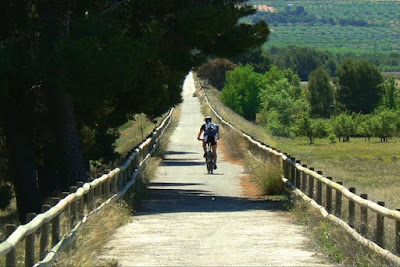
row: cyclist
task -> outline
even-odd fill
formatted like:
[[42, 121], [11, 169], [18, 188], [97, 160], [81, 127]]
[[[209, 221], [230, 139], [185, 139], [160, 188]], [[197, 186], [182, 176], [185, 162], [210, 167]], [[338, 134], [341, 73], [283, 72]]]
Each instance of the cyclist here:
[[204, 157], [206, 157], [206, 143], [210, 143], [211, 145], [215, 161], [214, 169], [218, 169], [216, 164], [217, 160], [217, 141], [219, 138], [219, 125], [212, 122], [212, 118], [210, 116], [206, 116], [205, 119], [205, 124], [202, 125], [198, 134], [197, 140], [201, 140], [200, 136], [204, 133], [203, 138], [203, 142], [202, 144], [204, 153]]

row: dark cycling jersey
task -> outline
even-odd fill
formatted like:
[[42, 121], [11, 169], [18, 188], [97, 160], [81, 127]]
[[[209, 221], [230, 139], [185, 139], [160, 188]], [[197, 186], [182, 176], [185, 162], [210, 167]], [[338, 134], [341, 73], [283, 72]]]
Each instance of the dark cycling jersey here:
[[205, 134], [206, 124], [204, 124], [202, 125], [200, 130], [204, 131], [204, 141], [207, 143], [211, 143], [211, 145], [213, 145], [217, 144], [217, 137], [216, 135], [212, 136], [208, 136]]

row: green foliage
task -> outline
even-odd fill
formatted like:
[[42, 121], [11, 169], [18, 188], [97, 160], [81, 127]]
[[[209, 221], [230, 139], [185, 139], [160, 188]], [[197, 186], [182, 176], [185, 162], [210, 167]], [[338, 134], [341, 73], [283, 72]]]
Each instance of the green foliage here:
[[349, 142], [350, 140], [350, 136], [354, 135], [356, 132], [356, 123], [355, 123], [353, 115], [347, 112], [345, 112], [340, 114], [332, 119], [332, 130], [335, 135], [336, 135], [340, 142], [341, 138], [343, 138], [343, 142]]
[[258, 95], [261, 89], [261, 88], [265, 86], [265, 78], [260, 74], [256, 73], [250, 65], [240, 66], [233, 70], [228, 72], [227, 75], [226, 84], [221, 93], [220, 98], [222, 102], [236, 112], [244, 117], [249, 120], [255, 120], [257, 112], [259, 108], [260, 102]]
[[373, 116], [368, 114], [369, 115], [364, 115], [360, 114], [359, 116], [358, 114], [358, 119], [357, 134], [358, 134], [364, 137], [370, 141], [370, 139], [373, 135], [374, 137], [374, 129], [376, 128], [374, 125], [375, 121]]
[[375, 66], [368, 62], [364, 61], [357, 61], [349, 58], [342, 62], [338, 71], [339, 85], [337, 93], [339, 102], [348, 110], [352, 112], [367, 114], [373, 111], [378, 106], [383, 94], [380, 84], [383, 82], [383, 78], [380, 72]]
[[399, 119], [399, 118], [395, 112], [391, 110], [381, 110], [376, 112], [374, 116], [372, 118], [372, 124], [374, 135], [375, 136], [380, 138], [382, 143], [383, 142], [387, 142], [389, 137], [393, 137], [396, 132]]
[[329, 128], [326, 121], [321, 119], [317, 120], [310, 119], [310, 117], [306, 116], [304, 116], [304, 117], [296, 121], [295, 132], [297, 136], [305, 136], [309, 138], [310, 144], [314, 144], [316, 138], [324, 138], [328, 136], [329, 132]]
[[290, 68], [297, 72], [301, 80], [307, 80], [311, 72], [318, 68], [319, 66], [323, 66], [329, 73], [331, 75], [335, 74], [337, 64], [333, 54], [326, 51], [323, 51], [312, 48], [306, 47], [290, 46], [286, 48], [271, 47], [269, 51], [271, 55], [271, 60], [272, 64], [277, 66], [282, 69], [286, 68]]
[[335, 94], [333, 85], [332, 85], [330, 77], [328, 73], [324, 68], [320, 66], [317, 69], [310, 73], [308, 87], [310, 97], [311, 115], [315, 117], [330, 118], [334, 114], [335, 108], [334, 106]]
[[256, 48], [249, 51], [237, 57], [233, 58], [234, 62], [242, 65], [246, 65], [249, 64], [253, 66], [255, 71], [259, 73], [264, 73], [268, 71], [271, 66], [271, 61], [270, 54], [265, 51], [263, 51], [261, 47], [260, 48]]
[[381, 86], [383, 89], [383, 96], [381, 102], [381, 106], [388, 109], [393, 109], [400, 108], [400, 91], [397, 86], [396, 83], [395, 78], [392, 76], [385, 80]]
[[268, 82], [266, 86], [261, 90], [259, 95], [261, 103], [259, 114], [257, 118], [257, 122], [264, 125], [275, 135], [286, 136], [290, 136], [291, 127], [292, 127], [297, 119], [301, 118], [304, 114], [308, 114], [309, 110], [308, 104], [301, 92], [299, 78], [290, 70], [280, 70], [274, 66], [265, 75]]
[[215, 58], [217, 59], [212, 59], [207, 62], [203, 64], [198, 68], [196, 72], [199, 78], [201, 78], [207, 80], [211, 83], [211, 85], [220, 90], [224, 87], [226, 78], [226, 72], [232, 70], [238, 66], [229, 60], [222, 58]]

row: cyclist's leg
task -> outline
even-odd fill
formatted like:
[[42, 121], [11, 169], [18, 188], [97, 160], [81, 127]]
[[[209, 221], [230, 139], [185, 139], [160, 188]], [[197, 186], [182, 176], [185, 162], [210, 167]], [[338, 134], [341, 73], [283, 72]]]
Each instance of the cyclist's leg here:
[[204, 155], [205, 157], [206, 151], [206, 144], [208, 137], [206, 136], [204, 136], [202, 144]]
[[213, 144], [212, 147], [211, 145], [213, 154], [214, 158], [214, 162], [215, 168], [216, 170], [217, 156], [217, 143]]

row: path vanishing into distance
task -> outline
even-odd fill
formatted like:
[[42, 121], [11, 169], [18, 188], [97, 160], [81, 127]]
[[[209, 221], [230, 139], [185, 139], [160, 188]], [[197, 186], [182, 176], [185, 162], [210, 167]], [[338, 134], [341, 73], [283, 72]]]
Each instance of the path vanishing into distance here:
[[150, 185], [148, 198], [138, 207], [130, 222], [116, 230], [111, 241], [105, 244], [100, 259], [114, 259], [118, 261], [118, 266], [226, 266], [331, 266], [322, 256], [311, 250], [307, 244], [308, 241], [301, 226], [293, 224], [287, 213], [271, 201], [256, 201], [244, 196], [240, 183], [240, 178], [243, 174], [243, 167], [224, 160], [224, 156], [219, 149], [218, 168], [212, 176], [207, 173], [200, 141], [196, 139], [204, 117], [201, 113], [199, 99], [193, 96], [195, 89], [193, 77], [190, 72], [185, 81], [183, 91], [183, 101], [180, 121], [169, 142], [167, 154]]

